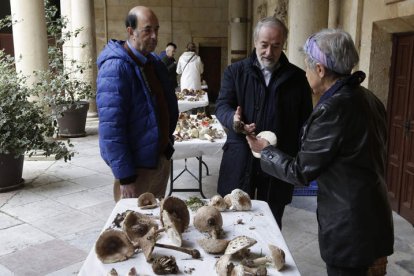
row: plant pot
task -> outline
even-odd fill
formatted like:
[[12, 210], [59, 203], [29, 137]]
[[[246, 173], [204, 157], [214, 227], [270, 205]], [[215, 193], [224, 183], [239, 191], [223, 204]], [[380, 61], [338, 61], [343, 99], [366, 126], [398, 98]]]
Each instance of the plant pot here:
[[0, 192], [4, 192], [19, 188], [24, 185], [24, 179], [22, 179], [24, 156], [22, 155], [17, 158], [12, 154], [0, 154]]
[[[69, 105], [67, 108], [63, 108], [64, 110], [61, 116], [57, 119], [59, 128], [59, 136], [64, 137], [82, 137], [86, 135], [85, 127], [86, 123], [87, 114], [89, 107], [89, 102], [83, 101], [76, 104]], [[60, 105], [59, 108], [62, 108]]]

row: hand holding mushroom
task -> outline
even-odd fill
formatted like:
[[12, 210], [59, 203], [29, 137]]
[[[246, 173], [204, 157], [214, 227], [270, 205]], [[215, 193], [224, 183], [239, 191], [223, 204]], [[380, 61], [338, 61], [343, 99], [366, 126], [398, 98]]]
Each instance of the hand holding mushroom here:
[[246, 136], [247, 141], [252, 151], [253, 156], [257, 158], [260, 158], [261, 156], [260, 152], [266, 147], [270, 145], [275, 146], [276, 146], [277, 142], [277, 138], [275, 134], [273, 132], [269, 131], [262, 131], [256, 136], [250, 135]]

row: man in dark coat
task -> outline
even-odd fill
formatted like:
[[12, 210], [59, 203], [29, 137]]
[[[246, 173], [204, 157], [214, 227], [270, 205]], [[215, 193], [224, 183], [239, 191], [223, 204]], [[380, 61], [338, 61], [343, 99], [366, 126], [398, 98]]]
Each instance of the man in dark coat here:
[[[248, 192], [252, 198], [267, 201], [280, 228], [285, 205], [291, 202], [293, 191], [293, 186], [277, 179], [261, 171], [259, 160], [254, 158], [243, 133], [258, 133], [265, 130], [274, 132], [278, 139], [278, 147], [293, 155], [297, 154], [301, 128], [312, 110], [311, 90], [305, 76], [304, 71], [290, 63], [282, 51], [288, 32], [286, 26], [279, 20], [273, 17], [269, 17], [261, 20], [257, 25], [254, 32], [255, 49], [250, 57], [229, 66], [225, 71], [219, 95], [216, 104], [216, 115], [220, 122], [228, 131], [221, 164], [218, 182], [218, 193], [223, 196], [238, 188]], [[236, 120], [244, 123], [244, 128], [238, 129], [233, 127]]]
[[169, 42], [171, 43], [168, 43], [165, 51], [165, 55], [161, 58], [161, 61], [166, 65], [168, 72], [169, 78], [174, 88], [178, 86], [176, 69], [177, 67], [177, 63], [174, 57], [177, 47], [175, 43]]

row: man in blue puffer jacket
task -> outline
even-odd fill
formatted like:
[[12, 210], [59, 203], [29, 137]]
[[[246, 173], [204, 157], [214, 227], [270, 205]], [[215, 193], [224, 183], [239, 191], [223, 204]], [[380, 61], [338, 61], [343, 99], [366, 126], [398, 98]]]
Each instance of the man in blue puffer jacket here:
[[159, 24], [156, 15], [148, 7], [138, 6], [129, 11], [126, 21], [127, 41], [110, 41], [101, 53], [98, 59], [97, 100], [99, 119], [99, 140], [101, 156], [111, 168], [115, 178], [114, 191], [115, 202], [122, 198], [136, 197], [145, 192], [150, 192], [159, 197], [164, 196], [168, 180], [170, 168], [170, 159], [174, 151], [172, 134], [176, 126], [178, 115], [178, 108], [174, 88], [169, 80], [167, 71], [163, 63], [151, 53], [155, 50], [157, 44]]

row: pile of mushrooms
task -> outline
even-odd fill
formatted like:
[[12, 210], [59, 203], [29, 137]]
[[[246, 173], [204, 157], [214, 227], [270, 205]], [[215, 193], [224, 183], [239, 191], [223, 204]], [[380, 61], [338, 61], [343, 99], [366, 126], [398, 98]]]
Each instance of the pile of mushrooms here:
[[245, 192], [240, 189], [235, 189], [229, 194], [228, 194], [223, 198], [219, 195], [217, 195], [213, 196], [210, 200], [209, 205], [214, 207], [221, 212], [221, 211], [225, 211], [227, 209], [237, 211], [246, 211], [251, 210], [251, 200], [249, 194]]
[[219, 139], [224, 136], [224, 132], [213, 127], [211, 125], [215, 120], [206, 116], [202, 116], [198, 113], [196, 117], [192, 117], [186, 113], [180, 113], [178, 122], [174, 133], [175, 141], [184, 141], [194, 139], [198, 139], [214, 141], [214, 139]]
[[[178, 273], [178, 267], [174, 256], [153, 256], [154, 247], [158, 247], [176, 250], [187, 254], [196, 260], [202, 256], [197, 249], [181, 247], [183, 233], [189, 227], [190, 215], [186, 202], [176, 197], [170, 196], [160, 202], [160, 217], [161, 229], [154, 217], [134, 211], [129, 210], [117, 215], [111, 227], [102, 232], [95, 245], [95, 251], [99, 260], [106, 264], [127, 260], [137, 253], [142, 252], [156, 274], [173, 274]], [[221, 212], [228, 209], [232, 210], [243, 211], [251, 209], [251, 201], [249, 195], [241, 190], [235, 189], [224, 198], [218, 195], [212, 197], [208, 205], [199, 208], [195, 213], [193, 219], [193, 225], [199, 231], [206, 234], [206, 238], [198, 239], [197, 242], [207, 254], [223, 254], [215, 264], [215, 269], [218, 275], [228, 276], [239, 275], [267, 275], [265, 265], [269, 264], [279, 271], [285, 266], [285, 252], [275, 245], [268, 245], [270, 252], [269, 256], [251, 259], [249, 248], [258, 242], [254, 239], [244, 235], [228, 240], [220, 238], [225, 234], [223, 230], [223, 219]], [[138, 199], [138, 206], [142, 209], [158, 207], [157, 201], [152, 194], [146, 193]], [[166, 233], [172, 244], [162, 244], [157, 242], [158, 237], [162, 232]], [[135, 268], [131, 269], [128, 275], [137, 275]], [[119, 275], [114, 268], [107, 275]]]

